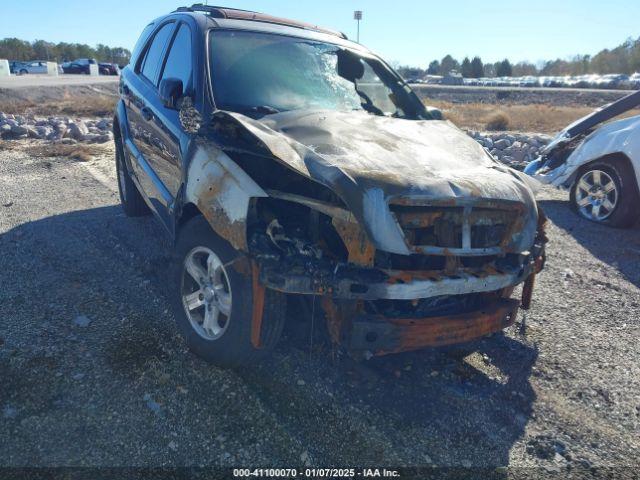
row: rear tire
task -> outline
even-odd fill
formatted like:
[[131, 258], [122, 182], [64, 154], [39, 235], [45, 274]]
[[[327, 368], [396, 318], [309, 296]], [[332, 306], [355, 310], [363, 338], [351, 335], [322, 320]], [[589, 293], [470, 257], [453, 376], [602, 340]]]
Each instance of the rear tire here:
[[151, 213], [149, 208], [142, 197], [137, 187], [131, 178], [125, 160], [125, 154], [121, 136], [116, 134], [115, 138], [116, 154], [116, 165], [119, 193], [122, 207], [126, 215], [130, 217], [138, 217], [147, 215]]
[[572, 209], [582, 217], [593, 222], [619, 228], [629, 228], [638, 220], [638, 205], [640, 205], [640, 197], [634, 171], [626, 160], [618, 158], [612, 158], [595, 161], [581, 168], [571, 189], [570, 200]]
[[[178, 328], [190, 349], [207, 362], [223, 367], [236, 367], [250, 364], [273, 349], [280, 338], [286, 317], [286, 297], [281, 293], [266, 289], [261, 332], [261, 348], [255, 348], [251, 340], [253, 301], [254, 294], [251, 276], [236, 270], [232, 262], [241, 255], [230, 244], [216, 235], [204, 217], [198, 216], [189, 221], [181, 230], [171, 264], [169, 292], [171, 304]], [[195, 281], [193, 274], [194, 269], [203, 281]], [[214, 318], [206, 315], [212, 315], [210, 310], [218, 310]], [[191, 258], [194, 262], [188, 267]]]

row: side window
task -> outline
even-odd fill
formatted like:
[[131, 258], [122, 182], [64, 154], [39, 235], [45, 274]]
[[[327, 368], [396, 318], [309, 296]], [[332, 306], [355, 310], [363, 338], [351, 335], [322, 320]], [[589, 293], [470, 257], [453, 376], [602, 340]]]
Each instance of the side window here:
[[191, 30], [184, 22], [180, 27], [171, 47], [161, 79], [170, 78], [176, 78], [182, 80], [184, 92], [185, 94], [190, 84], [192, 72]]
[[162, 56], [166, 45], [174, 28], [174, 23], [168, 23], [161, 28], [155, 35], [150, 46], [147, 51], [141, 71], [142, 75], [154, 84], [156, 84], [157, 76], [160, 69], [163, 56]]

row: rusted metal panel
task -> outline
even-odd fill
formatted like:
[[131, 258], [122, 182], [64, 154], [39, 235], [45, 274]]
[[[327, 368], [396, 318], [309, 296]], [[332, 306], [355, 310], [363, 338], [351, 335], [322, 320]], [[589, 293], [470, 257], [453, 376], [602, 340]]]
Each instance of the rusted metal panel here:
[[376, 250], [374, 246], [369, 240], [363, 229], [356, 222], [350, 222], [337, 218], [333, 218], [332, 222], [345, 245], [348, 251], [348, 262], [356, 265], [365, 266], [373, 266], [374, 258]]
[[261, 348], [261, 331], [265, 300], [265, 287], [259, 282], [259, 269], [256, 263], [252, 261], [252, 293], [253, 297], [251, 329], [251, 339], [252, 345], [256, 348]]
[[354, 320], [350, 348], [370, 350], [374, 355], [383, 355], [429, 347], [435, 347], [469, 342], [499, 331], [513, 324], [516, 317], [520, 301], [512, 299], [499, 299], [485, 305], [481, 310], [461, 314], [426, 318], [410, 318], [394, 319], [372, 316], [364, 316], [359, 319]]
[[249, 205], [252, 198], [268, 196], [245, 172], [222, 151], [204, 142], [198, 145], [189, 166], [186, 188], [186, 201], [195, 204], [208, 221], [215, 232], [238, 250], [247, 251], [246, 224]]
[[529, 310], [531, 306], [535, 284], [535, 280], [538, 273], [542, 270], [545, 260], [543, 256], [536, 258], [535, 264], [535, 268], [533, 272], [528, 276], [524, 283], [522, 293], [521, 306], [523, 310]]
[[536, 274], [534, 271], [525, 281], [522, 291], [521, 306], [523, 310], [530, 310], [531, 305], [535, 283]]
[[342, 328], [344, 322], [344, 316], [343, 311], [339, 308], [331, 297], [327, 296], [322, 296], [321, 305], [324, 312], [328, 330], [330, 337], [334, 344], [340, 344]]

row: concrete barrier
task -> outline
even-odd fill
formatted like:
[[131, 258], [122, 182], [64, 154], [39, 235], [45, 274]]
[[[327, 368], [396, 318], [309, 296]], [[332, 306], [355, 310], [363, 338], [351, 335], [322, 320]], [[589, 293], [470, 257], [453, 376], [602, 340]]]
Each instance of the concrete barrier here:
[[54, 76], [58, 76], [59, 74], [58, 68], [58, 64], [55, 62], [46, 62], [47, 71], [47, 75]]
[[89, 64], [89, 74], [92, 76], [99, 76], [99, 66], [96, 64]]
[[0, 59], [0, 77], [5, 77], [10, 75], [10, 69], [8, 60], [4, 59]]

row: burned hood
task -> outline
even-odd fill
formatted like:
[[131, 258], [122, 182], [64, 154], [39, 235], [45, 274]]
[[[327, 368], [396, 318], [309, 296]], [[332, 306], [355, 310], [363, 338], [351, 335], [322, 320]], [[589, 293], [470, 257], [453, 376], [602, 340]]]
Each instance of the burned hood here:
[[[371, 115], [363, 112], [297, 111], [274, 114], [257, 120], [232, 112], [216, 112], [211, 128], [219, 133], [219, 141], [229, 149], [252, 150], [256, 153], [269, 155], [301, 174], [330, 188], [338, 194], [374, 240], [378, 237], [377, 247], [397, 253], [408, 253], [405, 247], [388, 248], [398, 240], [399, 230], [388, 231], [392, 217], [387, 206], [390, 199], [399, 198], [406, 202], [414, 201], [424, 204], [433, 201], [464, 205], [477, 200], [491, 200], [517, 202], [525, 206], [526, 224], [534, 225], [533, 232], [517, 241], [523, 244], [533, 242], [537, 213], [533, 195], [522, 175], [500, 164], [489, 156], [478, 143], [447, 121], [416, 121]], [[386, 235], [396, 240], [382, 240], [379, 229], [387, 229]]]

